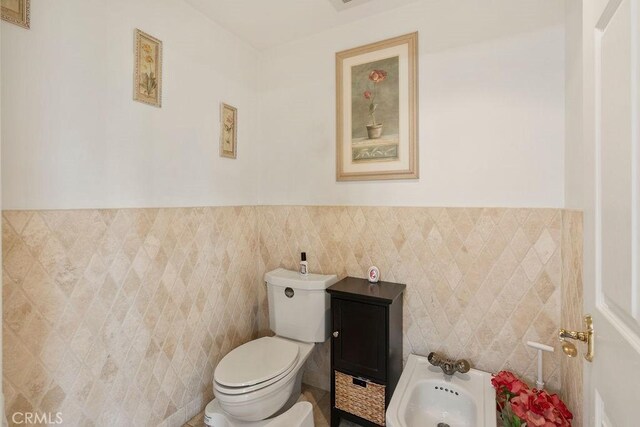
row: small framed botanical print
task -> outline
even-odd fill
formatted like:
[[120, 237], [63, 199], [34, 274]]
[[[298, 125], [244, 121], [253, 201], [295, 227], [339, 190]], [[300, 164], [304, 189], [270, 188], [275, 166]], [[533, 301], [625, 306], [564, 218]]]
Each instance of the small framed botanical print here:
[[1, 12], [1, 19], [27, 29], [30, 29], [30, 0], [0, 0]]
[[221, 157], [236, 158], [237, 152], [237, 109], [225, 103], [221, 103], [221, 119], [220, 155]]
[[135, 29], [135, 56], [134, 60], [135, 64], [134, 79], [134, 100], [161, 108], [162, 80], [162, 42], [154, 37], [147, 34], [140, 30]]

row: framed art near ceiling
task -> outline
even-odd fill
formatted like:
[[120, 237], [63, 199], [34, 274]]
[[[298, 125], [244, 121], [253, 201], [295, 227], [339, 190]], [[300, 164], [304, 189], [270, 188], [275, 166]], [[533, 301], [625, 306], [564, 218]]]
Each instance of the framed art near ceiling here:
[[336, 53], [337, 148], [336, 155], [337, 165], [336, 176], [338, 181], [361, 180], [418, 179], [418, 89], [417, 58], [418, 32], [405, 35]]
[[162, 42], [140, 30], [136, 29], [135, 32], [134, 83], [134, 100], [154, 106], [161, 107], [162, 82]]
[[30, 28], [30, 0], [0, 0], [1, 18], [6, 21], [28, 29]]
[[237, 109], [225, 103], [221, 103], [220, 124], [221, 131], [220, 142], [220, 156], [235, 159], [237, 154]]

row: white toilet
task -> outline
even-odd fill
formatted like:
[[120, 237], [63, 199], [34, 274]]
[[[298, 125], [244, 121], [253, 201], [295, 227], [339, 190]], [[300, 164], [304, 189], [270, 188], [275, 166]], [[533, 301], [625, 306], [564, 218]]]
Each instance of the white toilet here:
[[330, 337], [330, 299], [325, 289], [338, 281], [336, 275], [301, 274], [280, 268], [265, 274], [265, 281], [267, 285], [270, 327], [276, 335], [257, 339], [244, 344], [228, 353], [218, 364], [214, 373], [214, 399], [205, 409], [205, 423], [212, 427], [274, 427], [278, 426], [313, 427], [312, 412], [306, 402], [296, 403], [300, 395], [303, 367], [312, 350], [315, 343], [322, 343]]
[[314, 427], [313, 410], [312, 404], [308, 402], [301, 402], [294, 404], [291, 408], [280, 415], [263, 421], [242, 421], [231, 417], [224, 412], [220, 406], [218, 400], [215, 399], [206, 406], [205, 424], [209, 426], [220, 427], [289, 427], [293, 426], [298, 427]]

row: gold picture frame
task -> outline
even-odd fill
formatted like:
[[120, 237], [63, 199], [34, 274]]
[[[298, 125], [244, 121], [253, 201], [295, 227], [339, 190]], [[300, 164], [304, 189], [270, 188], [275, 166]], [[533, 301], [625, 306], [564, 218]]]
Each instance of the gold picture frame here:
[[162, 100], [162, 41], [136, 28], [135, 33], [134, 79], [134, 100], [140, 102], [160, 108]]
[[418, 32], [393, 38], [336, 53], [336, 181], [408, 179], [419, 178], [418, 167]]
[[1, 14], [1, 19], [27, 29], [30, 29], [30, 0], [1, 0], [0, 3]]
[[221, 103], [220, 108], [220, 156], [235, 159], [237, 156], [237, 108], [234, 107], [225, 103]]

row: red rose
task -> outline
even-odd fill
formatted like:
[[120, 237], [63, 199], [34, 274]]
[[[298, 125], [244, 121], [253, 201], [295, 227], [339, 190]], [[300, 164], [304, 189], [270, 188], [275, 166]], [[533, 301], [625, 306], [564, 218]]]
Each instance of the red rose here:
[[378, 83], [383, 81], [385, 80], [387, 76], [387, 72], [383, 70], [372, 70], [369, 75], [369, 79], [373, 81], [374, 83]]
[[547, 423], [546, 418], [541, 415], [535, 413], [531, 411], [528, 411], [526, 417], [522, 420], [526, 421], [528, 426], [538, 426], [543, 427], [552, 426], [552, 424]]
[[508, 371], [502, 371], [495, 375], [494, 375], [491, 381], [495, 389], [501, 394], [505, 390], [512, 394], [517, 394], [523, 390], [528, 390], [528, 386], [523, 382], [517, 378], [514, 374]]
[[531, 408], [535, 413], [540, 415], [544, 415], [554, 409], [554, 407], [548, 399], [549, 394], [543, 391], [537, 392], [537, 390], [533, 391], [538, 393], [534, 398], [532, 402]]
[[573, 415], [568, 409], [564, 403], [557, 395], [558, 394], [554, 394], [550, 396], [550, 401], [552, 404], [558, 411], [566, 420], [571, 420], [573, 419]]
[[555, 426], [570, 426], [570, 420], [574, 417], [557, 395], [549, 395], [546, 391], [542, 390], [543, 391], [537, 391], [537, 395], [532, 406], [532, 410], [537, 413], [542, 415]]
[[372, 93], [368, 90], [364, 92], [364, 96], [367, 100], [371, 99], [372, 95]]
[[521, 395], [513, 397], [510, 402], [513, 413], [518, 417], [524, 420], [526, 418], [529, 407], [529, 401], [527, 393], [522, 393]]
[[511, 406], [514, 414], [523, 421], [526, 421], [528, 426], [538, 426], [542, 427], [547, 425], [547, 421], [543, 414], [539, 413], [536, 404], [536, 400], [538, 397], [534, 390], [522, 390], [520, 394], [511, 399]]

